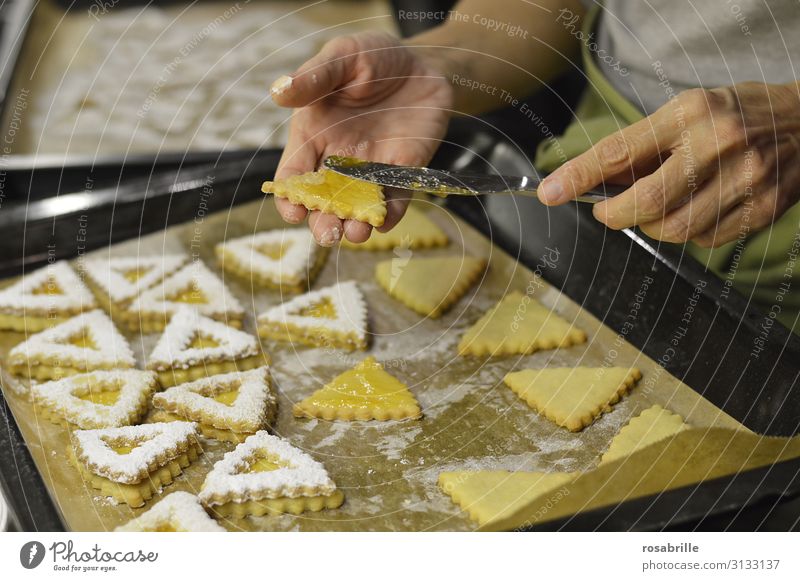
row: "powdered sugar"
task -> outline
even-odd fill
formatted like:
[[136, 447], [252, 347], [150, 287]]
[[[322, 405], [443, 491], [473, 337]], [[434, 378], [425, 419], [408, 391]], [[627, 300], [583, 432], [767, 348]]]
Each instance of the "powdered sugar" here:
[[[212, 424], [220, 428], [235, 428], [244, 431], [256, 431], [262, 428], [277, 404], [269, 383], [269, 370], [266, 366], [251, 371], [222, 374], [175, 386], [155, 395], [152, 402], [155, 407], [182, 414], [196, 421]], [[227, 405], [213, 399], [214, 396], [238, 387], [238, 393], [233, 405]]]
[[[14, 364], [23, 364], [36, 365], [43, 362], [57, 361], [59, 365], [67, 365], [84, 369], [91, 369], [104, 365], [110, 367], [134, 367], [135, 359], [127, 340], [121, 335], [107, 315], [102, 310], [95, 310], [74, 317], [66, 322], [33, 335], [26, 341], [14, 347], [9, 354], [10, 361]], [[91, 341], [91, 346], [83, 346], [70, 343], [71, 338], [84, 333]]]
[[[187, 450], [196, 440], [198, 427], [196, 423], [176, 421], [170, 422], [91, 430], [78, 430], [73, 433], [76, 443], [76, 456], [93, 473], [119, 483], [136, 483], [147, 477], [149, 472], [175, 459]], [[116, 453], [111, 446], [133, 445], [137, 446], [127, 454]]]
[[[162, 256], [139, 256], [108, 258], [98, 258], [86, 261], [84, 265], [85, 271], [95, 285], [108, 295], [113, 302], [123, 302], [133, 298], [142, 291], [151, 287], [163, 279], [165, 275], [173, 272], [186, 262], [188, 257], [183, 254], [166, 254]], [[126, 277], [126, 272], [137, 271], [141, 274], [133, 281]]]
[[169, 525], [178, 530], [190, 532], [225, 532], [225, 529], [206, 513], [201, 504], [198, 497], [187, 492], [179, 491], [170, 494], [156, 504], [149, 510], [125, 524], [116, 528], [115, 532], [130, 532], [151, 531], [163, 526]]
[[24, 315], [26, 310], [39, 310], [49, 312], [63, 310], [76, 312], [93, 309], [96, 305], [93, 295], [71, 268], [66, 261], [59, 261], [29, 274], [24, 275], [20, 281], [0, 291], [0, 309], [18, 315]]
[[[55, 381], [31, 385], [31, 391], [36, 402], [46, 406], [69, 422], [84, 428], [118, 427], [129, 424], [146, 403], [155, 388], [156, 380], [154, 373], [138, 370], [126, 370], [96, 371], [88, 374], [76, 375]], [[106, 405], [82, 399], [77, 396], [90, 391], [95, 394], [104, 391], [104, 387], [119, 389], [119, 394], [113, 405]]]
[[[224, 360], [230, 361], [258, 355], [258, 340], [249, 334], [203, 316], [191, 308], [183, 307], [176, 311], [149, 357], [147, 365], [149, 369], [161, 370], [171, 368], [186, 368], [207, 362]], [[191, 347], [192, 341], [199, 335], [213, 339], [219, 345], [204, 347]]]
[[[217, 463], [207, 477], [199, 496], [205, 504], [220, 504], [230, 497], [244, 500], [287, 497], [294, 498], [304, 495], [302, 491], [312, 489], [323, 496], [335, 492], [336, 486], [327, 473], [323, 465], [279, 437], [273, 436], [264, 431], [260, 431], [237, 446], [233, 451], [226, 453], [222, 460]], [[271, 471], [247, 473], [242, 471], [247, 469], [252, 459], [265, 456], [274, 457], [287, 465]]]

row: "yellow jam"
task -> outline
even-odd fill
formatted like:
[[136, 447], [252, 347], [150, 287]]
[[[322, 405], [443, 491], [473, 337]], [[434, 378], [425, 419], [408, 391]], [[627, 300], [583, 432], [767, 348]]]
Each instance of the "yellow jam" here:
[[290, 245], [287, 241], [282, 243], [267, 243], [256, 247], [257, 251], [271, 259], [276, 260], [280, 260], [285, 254], [289, 248]]
[[113, 405], [118, 401], [120, 394], [120, 390], [118, 389], [111, 390], [95, 389], [94, 390], [90, 389], [85, 393], [75, 396], [84, 401], [88, 401], [94, 404], [109, 406]]
[[84, 328], [79, 332], [69, 337], [66, 341], [66, 343], [81, 348], [96, 350], [98, 349], [87, 329]]
[[248, 466], [244, 473], [250, 473], [267, 472], [277, 470], [277, 469], [287, 467], [286, 463], [274, 457], [267, 456], [259, 458]]
[[190, 286], [178, 292], [171, 296], [167, 297], [169, 301], [186, 303], [191, 304], [207, 304], [208, 301], [204, 294], [198, 289], [197, 289]]
[[130, 282], [133, 283], [137, 282], [140, 278], [149, 272], [153, 267], [141, 267], [129, 270], [128, 270], [123, 273], [123, 277]]
[[239, 388], [237, 388], [223, 392], [218, 394], [213, 397], [214, 400], [225, 405], [230, 406], [234, 405], [238, 397], [239, 393]]
[[31, 290], [31, 294], [36, 295], [64, 295], [63, 291], [54, 279], [50, 278], [39, 286]]
[[301, 316], [318, 318], [335, 319], [337, 318], [336, 310], [332, 302], [329, 298], [325, 297], [321, 301], [301, 310], [298, 314]]
[[189, 345], [190, 348], [195, 348], [200, 349], [218, 347], [220, 346], [220, 343], [213, 338], [201, 333], [197, 333]]
[[182, 532], [182, 530], [177, 528], [171, 523], [163, 523], [153, 528], [145, 529], [144, 532]]

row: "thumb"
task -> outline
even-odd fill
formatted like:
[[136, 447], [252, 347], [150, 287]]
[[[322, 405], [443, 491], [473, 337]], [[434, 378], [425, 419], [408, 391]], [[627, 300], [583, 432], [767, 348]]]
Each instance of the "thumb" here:
[[350, 37], [338, 37], [326, 43], [320, 51], [305, 63], [291, 76], [282, 76], [273, 83], [270, 89], [271, 98], [280, 106], [294, 108], [306, 106], [330, 94], [343, 85], [354, 75], [355, 60], [359, 52], [358, 44]]

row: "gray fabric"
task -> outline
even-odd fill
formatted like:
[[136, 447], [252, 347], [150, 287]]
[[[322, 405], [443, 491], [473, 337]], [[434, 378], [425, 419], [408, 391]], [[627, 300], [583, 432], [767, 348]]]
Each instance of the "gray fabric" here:
[[[749, 81], [773, 83], [787, 83], [800, 78], [800, 2], [793, 0], [605, 0], [596, 31], [597, 52], [603, 55], [612, 55], [619, 63], [609, 58], [596, 59], [603, 72], [618, 91], [646, 113], [651, 113], [680, 91], [694, 87], [714, 88]], [[596, 2], [586, 1], [588, 7]]]

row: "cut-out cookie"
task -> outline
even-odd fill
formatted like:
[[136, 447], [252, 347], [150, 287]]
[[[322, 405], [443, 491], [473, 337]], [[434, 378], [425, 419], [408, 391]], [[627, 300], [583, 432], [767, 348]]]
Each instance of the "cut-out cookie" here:
[[94, 309], [97, 305], [91, 292], [65, 261], [60, 261], [25, 275], [17, 282], [0, 290], [0, 329], [30, 332], [37, 332], [61, 323], [82, 312]]
[[182, 307], [190, 307], [205, 316], [241, 329], [244, 311], [241, 305], [219, 278], [200, 261], [196, 261], [186, 266], [160, 284], [144, 291], [133, 302], [130, 307], [131, 315], [129, 322], [132, 329], [144, 332], [154, 332], [163, 330], [170, 318]]
[[127, 370], [95, 371], [87, 374], [75, 375], [56, 381], [31, 385], [31, 391], [35, 402], [41, 406], [42, 417], [70, 428], [90, 429], [126, 426], [138, 422], [147, 412], [150, 397], [157, 387], [155, 375], [149, 372], [132, 369]]
[[106, 314], [101, 309], [78, 315], [61, 324], [42, 331], [32, 336], [26, 341], [17, 345], [8, 353], [8, 370], [15, 374], [38, 380], [56, 379], [74, 374], [103, 369], [132, 368], [135, 364], [135, 359], [126, 339], [120, 334]]
[[304, 206], [310, 210], [319, 210], [324, 213], [333, 214], [342, 219], [355, 219], [378, 227], [383, 224], [386, 214], [386, 207], [382, 187], [368, 182], [352, 179], [326, 169], [264, 183], [261, 192], [272, 193], [278, 197], [287, 198], [291, 203]]
[[222, 268], [257, 285], [278, 289], [289, 292], [302, 292], [306, 290], [324, 264], [328, 250], [317, 245], [310, 231], [306, 228], [293, 228], [267, 231], [226, 241], [216, 246], [215, 251]]
[[438, 484], [446, 494], [468, 514], [472, 520], [482, 526], [497, 522], [512, 514], [519, 508], [524, 506], [533, 499], [545, 495], [551, 495], [554, 503], [558, 501], [561, 488], [577, 477], [579, 473], [510, 472], [504, 471], [479, 471], [475, 472], [446, 472], [439, 475]]
[[197, 496], [184, 491], [177, 491], [168, 495], [144, 513], [133, 519], [127, 523], [116, 528], [115, 532], [227, 532], [216, 521], [207, 514]]
[[487, 312], [470, 328], [466, 331], [459, 344], [459, 351], [461, 355], [493, 356], [529, 354], [541, 349], [550, 349], [584, 343], [586, 339], [586, 334], [536, 301], [527, 297], [518, 291], [514, 291], [505, 296], [499, 303]]
[[330, 347], [354, 350], [367, 348], [367, 310], [363, 295], [352, 280], [301, 295], [268, 310], [258, 317], [258, 333], [262, 338], [321, 347]]
[[208, 376], [236, 371], [242, 371], [259, 367], [267, 363], [265, 356], [261, 353], [257, 338], [247, 333], [200, 315], [190, 308], [179, 308], [172, 318], [148, 359], [147, 368], [157, 372], [161, 386], [166, 387]]
[[639, 369], [615, 367], [599, 368], [578, 367], [567, 368], [531, 369], [508, 373], [503, 381], [534, 409], [555, 423], [572, 431], [579, 431], [590, 424], [601, 414], [608, 411], [628, 391], [632, 388], [641, 377]]
[[362, 243], [353, 243], [343, 238], [341, 246], [351, 249], [377, 251], [398, 248], [414, 250], [447, 246], [449, 240], [445, 233], [419, 209], [411, 205], [399, 223], [390, 230], [384, 233], [373, 230], [368, 240]]
[[324, 387], [293, 407], [293, 412], [296, 417], [309, 417], [330, 420], [398, 420], [421, 417], [421, 411], [418, 403], [406, 385], [385, 371], [382, 365], [372, 357], [368, 357], [352, 369], [342, 373]]
[[420, 314], [434, 318], [438, 318], [463, 296], [477, 280], [486, 268], [486, 262], [478, 258], [467, 256], [448, 256], [425, 258], [396, 258], [378, 263], [376, 267], [376, 279], [388, 294]]
[[342, 504], [344, 497], [329, 476], [323, 465], [285, 441], [264, 431], [260, 431], [237, 446], [233, 451], [226, 453], [223, 459], [215, 464], [205, 481], [199, 495], [202, 502], [220, 516], [244, 517], [250, 515], [260, 516], [269, 513], [287, 513], [298, 514], [307, 510], [316, 512], [326, 508], [337, 508]]
[[153, 396], [153, 404], [158, 410], [152, 418], [160, 421], [189, 420], [198, 422], [202, 433], [208, 437], [235, 442], [241, 441], [274, 421], [277, 407], [277, 401], [271, 389], [269, 371], [266, 366], [252, 371], [228, 373], [205, 378], [173, 387]]
[[79, 430], [74, 432], [74, 445], [67, 448], [69, 458], [85, 480], [104, 495], [134, 507], [140, 507], [165, 485], [169, 485], [202, 451], [198, 441], [197, 424], [177, 421], [95, 430]]
[[178, 269], [187, 261], [188, 256], [181, 254], [158, 256], [140, 256], [105, 258], [94, 258], [85, 262], [85, 271], [87, 275], [87, 281], [101, 305], [105, 309], [116, 319], [120, 317], [124, 318], [130, 314], [125, 310], [132, 300], [145, 290], [153, 286]]
[[600, 463], [604, 464], [632, 454], [644, 447], [670, 437], [689, 427], [684, 421], [682, 417], [667, 410], [658, 405], [654, 405], [629, 421], [613, 439], [608, 449], [602, 457]]

